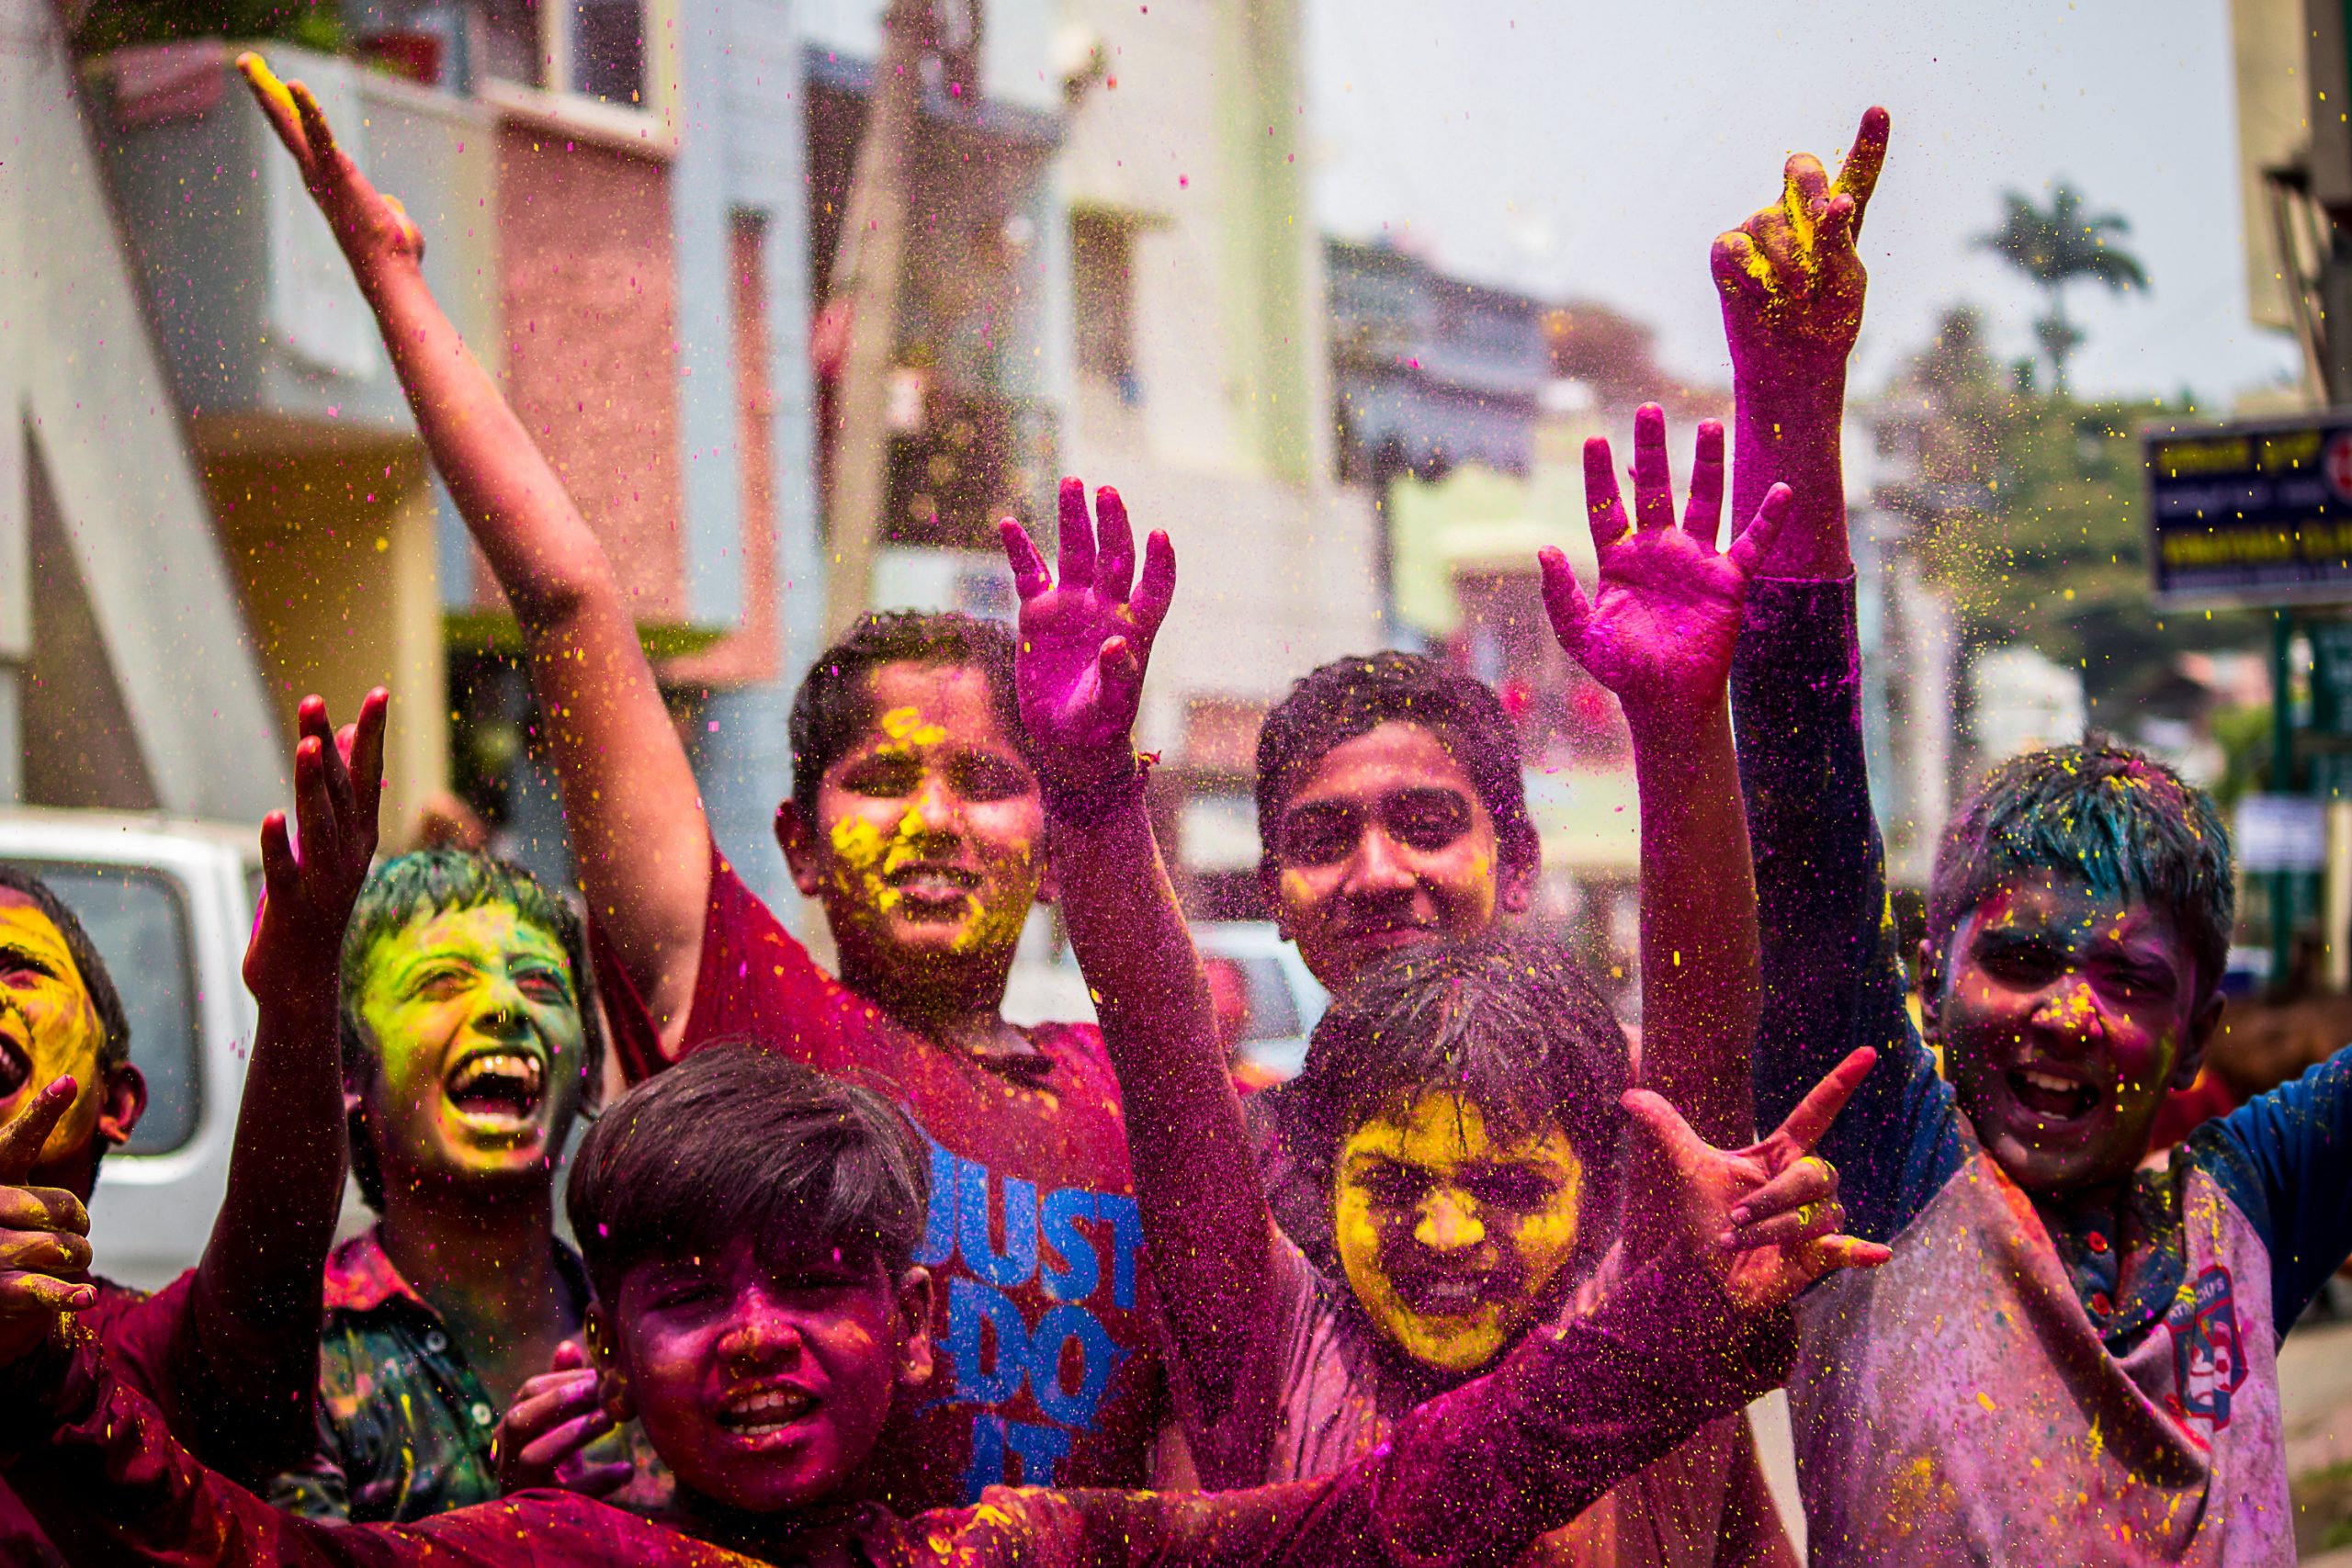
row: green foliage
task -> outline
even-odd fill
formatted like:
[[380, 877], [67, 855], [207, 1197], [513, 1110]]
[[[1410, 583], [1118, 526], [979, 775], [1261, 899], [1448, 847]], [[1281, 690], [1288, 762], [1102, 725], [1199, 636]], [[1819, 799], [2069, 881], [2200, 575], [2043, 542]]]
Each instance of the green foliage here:
[[91, 9], [75, 35], [75, 45], [85, 53], [97, 53], [128, 46], [181, 41], [209, 38], [275, 39], [329, 52], [342, 49], [345, 36], [338, 0], [104, 0]]
[[2018, 389], [1984, 354], [1973, 311], [1949, 317], [1939, 337], [1890, 395], [1890, 401], [1927, 429], [1919, 443], [1922, 487], [1939, 501], [1928, 527], [1924, 554], [1937, 580], [1951, 591], [1968, 638], [1978, 647], [2024, 642], [2057, 662], [2082, 671], [2095, 723], [2120, 720], [2121, 708], [2163, 674], [2174, 655], [2188, 649], [2245, 648], [2263, 635], [2260, 619], [2248, 612], [2159, 611], [2153, 603], [2143, 513], [2145, 502], [2139, 430], [2145, 423], [2195, 414], [2188, 399], [2080, 402]]
[[2050, 312], [2035, 323], [2035, 334], [2052, 367], [2052, 387], [2061, 400], [2067, 395], [2066, 363], [2085, 335], [2068, 321], [2064, 308], [2064, 288], [2077, 281], [2096, 281], [2117, 292], [2146, 288], [2149, 283], [2140, 261], [2111, 241], [2129, 235], [2129, 221], [2117, 213], [2087, 213], [2078, 192], [2062, 181], [2052, 190], [2050, 205], [2044, 209], [2018, 191], [2007, 192], [2005, 220], [2000, 229], [1980, 237], [1977, 243], [2018, 267], [2043, 290]]

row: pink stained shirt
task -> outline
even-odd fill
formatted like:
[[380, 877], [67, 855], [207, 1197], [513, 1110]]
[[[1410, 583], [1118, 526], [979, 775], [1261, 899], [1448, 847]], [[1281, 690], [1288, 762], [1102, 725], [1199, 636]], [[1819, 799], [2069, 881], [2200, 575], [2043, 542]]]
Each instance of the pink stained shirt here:
[[[1144, 1484], [1148, 1450], [1168, 1415], [1118, 1088], [1098, 1031], [1081, 1023], [1046, 1024], [1029, 1032], [1035, 1055], [985, 1060], [945, 1047], [897, 1021], [820, 967], [715, 849], [702, 953], [681, 1054], [720, 1041], [757, 1040], [811, 1066], [877, 1089], [907, 1112], [929, 1145], [931, 1198], [925, 1236], [915, 1259], [934, 1273], [936, 1375], [902, 1426], [888, 1494], [906, 1508], [969, 1504], [988, 1485], [1130, 1486]], [[635, 1082], [667, 1065], [654, 1019], [602, 936], [594, 941], [598, 976], [625, 1073]]]

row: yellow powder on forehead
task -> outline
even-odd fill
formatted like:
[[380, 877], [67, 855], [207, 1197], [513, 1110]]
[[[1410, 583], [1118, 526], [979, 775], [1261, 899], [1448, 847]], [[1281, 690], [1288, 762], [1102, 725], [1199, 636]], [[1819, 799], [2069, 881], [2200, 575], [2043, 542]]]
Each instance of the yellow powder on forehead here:
[[909, 705], [888, 710], [880, 717], [876, 725], [888, 739], [903, 747], [928, 748], [946, 741], [948, 733], [944, 726], [925, 721], [918, 708]]

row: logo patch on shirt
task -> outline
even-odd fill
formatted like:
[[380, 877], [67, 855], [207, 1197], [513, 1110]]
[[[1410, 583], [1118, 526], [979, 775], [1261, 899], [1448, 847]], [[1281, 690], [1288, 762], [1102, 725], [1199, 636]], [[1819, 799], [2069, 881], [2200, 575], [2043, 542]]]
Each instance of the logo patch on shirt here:
[[2206, 1268], [2167, 1313], [2166, 1324], [2171, 1332], [2181, 1415], [2186, 1422], [2206, 1422], [2215, 1433], [2231, 1425], [2233, 1394], [2245, 1383], [2247, 1374], [2234, 1304], [2232, 1276], [2225, 1267], [2216, 1263]]

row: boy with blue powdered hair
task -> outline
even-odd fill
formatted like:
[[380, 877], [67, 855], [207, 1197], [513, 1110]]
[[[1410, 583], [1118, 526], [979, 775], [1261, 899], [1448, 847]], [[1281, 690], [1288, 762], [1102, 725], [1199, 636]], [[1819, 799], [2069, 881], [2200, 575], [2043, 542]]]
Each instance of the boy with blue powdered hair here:
[[[1838, 1165], [1854, 1233], [1894, 1247], [1883, 1270], [1826, 1284], [1803, 1305], [1801, 1359], [1790, 1389], [1811, 1550], [1815, 1562], [2290, 1562], [2295, 1558], [2275, 1360], [2278, 1341], [2352, 1247], [2352, 1055], [2343, 1055], [2192, 1134], [2160, 1166], [2148, 1166], [2154, 1116], [2168, 1090], [2189, 1083], [2222, 1014], [2219, 990], [2233, 911], [2229, 843], [2211, 801], [2156, 761], [2098, 739], [2011, 760], [1996, 768], [1947, 830], [1932, 875], [1924, 966], [1926, 1039], [1910, 1022], [1864, 771], [1851, 573], [1842, 506], [1800, 507], [1753, 585], [1732, 684], [1758, 884], [1765, 1007], [1755, 1056], [1758, 1116], [1769, 1120], [1821, 1063], [1867, 1043], [1882, 1062], [1819, 1153]], [[1839, 497], [1836, 405], [1862, 304], [1855, 168], [1874, 179], [1886, 126], [1874, 110], [1836, 185], [1811, 157], [1791, 159], [1784, 198], [1717, 243], [1716, 265], [1741, 401], [1735, 498], [1782, 480], [1811, 500]]]

